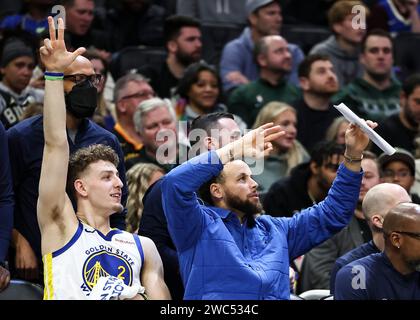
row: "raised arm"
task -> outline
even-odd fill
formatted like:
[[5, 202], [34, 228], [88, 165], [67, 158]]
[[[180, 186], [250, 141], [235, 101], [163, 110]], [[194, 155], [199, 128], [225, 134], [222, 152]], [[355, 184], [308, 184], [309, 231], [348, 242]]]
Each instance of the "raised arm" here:
[[[66, 114], [63, 84], [63, 79], [46, 80], [45, 85], [44, 107], [43, 114], [44, 139], [45, 139], [39, 189], [39, 195], [37, 207], [37, 215], [42, 237], [42, 248], [43, 254], [51, 250], [45, 250], [45, 244], [51, 242], [62, 242], [55, 236], [63, 234], [66, 238], [65, 229], [69, 227], [67, 221], [77, 222], [74, 213], [71, 208], [71, 204], [66, 194], [66, 184], [69, 154], [69, 149], [66, 131]], [[48, 20], [49, 25], [50, 39], [44, 39], [44, 45], [40, 49], [40, 55], [47, 72], [63, 75], [64, 70], [86, 49], [80, 48], [73, 53], [67, 52], [64, 41], [64, 25], [62, 19], [58, 19], [58, 31], [57, 38], [53, 20], [50, 16]]]

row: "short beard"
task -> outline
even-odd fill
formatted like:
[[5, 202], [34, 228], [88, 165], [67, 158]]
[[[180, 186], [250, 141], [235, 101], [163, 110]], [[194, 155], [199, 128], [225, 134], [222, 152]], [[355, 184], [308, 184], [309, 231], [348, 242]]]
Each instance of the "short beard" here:
[[367, 74], [375, 81], [379, 83], [383, 82], [389, 78], [390, 78], [390, 74], [388, 73], [381, 73], [383, 74], [376, 73], [369, 71], [366, 70]]
[[419, 126], [419, 123], [416, 122], [414, 117], [407, 102], [404, 107], [404, 110], [403, 110], [406, 121], [408, 122], [411, 127], [415, 128]]
[[200, 56], [199, 58], [196, 58], [191, 55], [184, 54], [183, 52], [177, 51], [176, 54], [176, 58], [179, 62], [181, 64], [185, 67], [187, 67], [191, 64], [200, 60]]
[[251, 228], [255, 226], [255, 215], [262, 212], [262, 206], [259, 200], [257, 204], [253, 204], [249, 199], [245, 200], [242, 200], [237, 196], [228, 192], [226, 194], [226, 205], [233, 210], [237, 210], [245, 214], [245, 217], [247, 221], [247, 228]]

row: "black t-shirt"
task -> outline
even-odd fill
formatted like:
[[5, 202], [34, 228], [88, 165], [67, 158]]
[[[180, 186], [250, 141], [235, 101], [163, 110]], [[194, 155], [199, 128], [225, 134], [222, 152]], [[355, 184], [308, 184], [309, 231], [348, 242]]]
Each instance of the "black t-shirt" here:
[[[399, 117], [399, 113], [391, 116], [377, 127], [376, 131], [392, 146], [402, 148], [407, 150], [414, 154], [415, 150], [414, 140], [416, 136], [417, 132], [405, 127]], [[382, 154], [382, 150], [377, 147], [377, 146], [372, 143], [371, 150], [378, 155]]]
[[174, 91], [177, 86], [179, 81], [171, 72], [168, 67], [166, 62], [161, 65], [162, 66], [157, 67], [149, 66], [145, 66], [138, 69], [138, 73], [139, 73], [146, 77], [150, 79], [150, 83], [152, 87], [160, 98], [170, 98], [173, 94]]
[[323, 111], [311, 109], [304, 101], [302, 98], [293, 104], [293, 106], [297, 111], [297, 140], [302, 143], [306, 150], [310, 151], [316, 143], [325, 139], [325, 135], [328, 128], [330, 126], [334, 119], [340, 116], [340, 113], [331, 105], [327, 110]]

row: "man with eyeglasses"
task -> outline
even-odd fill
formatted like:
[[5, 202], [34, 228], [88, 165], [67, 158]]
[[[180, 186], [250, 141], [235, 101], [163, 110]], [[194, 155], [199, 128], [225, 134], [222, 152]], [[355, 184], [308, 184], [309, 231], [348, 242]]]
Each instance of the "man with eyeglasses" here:
[[[43, 115], [38, 115], [22, 121], [7, 131], [15, 197], [14, 226], [12, 238], [12, 246], [11, 273], [13, 277], [42, 283], [41, 245], [41, 238], [37, 220], [36, 208], [38, 196], [38, 191], [44, 143], [43, 126]], [[119, 159], [118, 172], [123, 183], [121, 204], [125, 206], [127, 195], [127, 187], [125, 179], [125, 170], [122, 151], [117, 138], [111, 133], [90, 120], [97, 106], [97, 91], [96, 86], [100, 83], [101, 75], [95, 74], [92, 64], [87, 58], [79, 56], [64, 73], [63, 89], [65, 93], [66, 113], [66, 125], [70, 154], [81, 148], [94, 144], [104, 144], [110, 146], [118, 155]], [[121, 213], [111, 215], [111, 226], [125, 230], [125, 218], [126, 210]]]
[[146, 78], [139, 74], [128, 74], [118, 79], [115, 85], [114, 92], [114, 98], [117, 120], [113, 130], [119, 141], [124, 154], [125, 161], [139, 156], [139, 153], [143, 146], [142, 138], [136, 130], [133, 118], [135, 112], [138, 106], [144, 101], [153, 98], [155, 95], [153, 88], [149, 84]]
[[351, 263], [342, 268], [337, 274], [334, 298], [338, 300], [420, 300], [420, 205], [411, 203], [400, 203], [390, 210], [383, 221], [383, 234], [385, 242], [384, 252], [372, 254]]
[[386, 118], [399, 112], [400, 104], [399, 97], [401, 86], [400, 82], [392, 76], [393, 56], [393, 45], [391, 36], [386, 32], [377, 28], [368, 33], [362, 41], [362, 50], [360, 56], [360, 62], [364, 69], [362, 77], [357, 78], [351, 82], [338, 93], [332, 100], [338, 104], [343, 102], [359, 116], [366, 119], [373, 119], [378, 122], [386, 119]]
[[380, 156], [378, 160], [380, 165], [381, 173], [381, 180], [384, 182], [399, 184], [401, 186], [410, 194], [413, 203], [420, 204], [420, 197], [414, 193], [409, 193], [415, 181], [415, 160], [412, 154], [408, 151], [404, 149], [400, 148], [396, 148], [396, 152], [392, 155], [388, 155], [384, 153]]
[[29, 86], [35, 64], [35, 57], [33, 49], [23, 41], [17, 38], [4, 39], [4, 44], [0, 64], [0, 70], [2, 77], [0, 84], [0, 120], [6, 129], [11, 127], [20, 121], [24, 110], [28, 103], [33, 102], [42, 103], [44, 94], [43, 90], [37, 89]]

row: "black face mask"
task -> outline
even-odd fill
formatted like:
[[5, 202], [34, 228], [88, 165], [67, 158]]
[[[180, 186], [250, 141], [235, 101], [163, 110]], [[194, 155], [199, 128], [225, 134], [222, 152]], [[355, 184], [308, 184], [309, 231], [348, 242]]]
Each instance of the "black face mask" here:
[[97, 90], [88, 79], [84, 81], [75, 85], [69, 93], [65, 94], [65, 101], [67, 110], [74, 116], [79, 119], [92, 117], [94, 113], [97, 106]]

